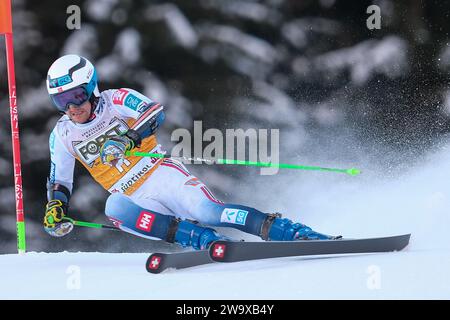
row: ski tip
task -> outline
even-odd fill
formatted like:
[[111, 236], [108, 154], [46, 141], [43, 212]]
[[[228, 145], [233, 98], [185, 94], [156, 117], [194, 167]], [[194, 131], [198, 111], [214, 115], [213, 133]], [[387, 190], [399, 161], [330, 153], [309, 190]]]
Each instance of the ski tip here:
[[412, 234], [405, 234], [401, 236], [404, 240], [404, 242], [400, 250], [404, 248], [409, 245], [410, 239]]
[[[391, 236], [391, 238], [397, 238], [401, 239], [406, 240], [409, 242], [411, 235], [409, 232], [408, 234], [404, 234], [396, 236]], [[388, 236], [387, 238], [389, 238]]]
[[382, 238], [383, 237], [378, 238], [382, 241], [384, 240], [386, 241], [390, 241], [391, 243], [391, 250], [385, 250], [387, 251], [396, 252], [401, 251], [409, 245], [411, 234], [400, 234], [402, 235], [389, 236]]
[[146, 262], [146, 268], [147, 272], [155, 274], [157, 274], [163, 271], [164, 271], [163, 264], [164, 258], [164, 254], [159, 253], [155, 253], [150, 255]]
[[[381, 240], [385, 240], [392, 241], [392, 246], [393, 246], [391, 251], [400, 251], [402, 250], [409, 245], [411, 234], [409, 233], [410, 234], [405, 234], [390, 236], [377, 238], [380, 239]], [[374, 238], [374, 239], [378, 239], [376, 238]]]

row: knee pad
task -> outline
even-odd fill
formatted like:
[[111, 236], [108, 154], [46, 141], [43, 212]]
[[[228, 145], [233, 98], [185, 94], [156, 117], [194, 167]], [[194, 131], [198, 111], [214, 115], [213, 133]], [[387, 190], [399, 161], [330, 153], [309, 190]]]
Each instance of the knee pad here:
[[122, 194], [118, 193], [112, 193], [107, 199], [105, 206], [105, 214], [109, 217], [120, 220], [119, 219], [120, 217], [126, 209], [127, 207], [132, 206], [132, 201], [126, 196]]

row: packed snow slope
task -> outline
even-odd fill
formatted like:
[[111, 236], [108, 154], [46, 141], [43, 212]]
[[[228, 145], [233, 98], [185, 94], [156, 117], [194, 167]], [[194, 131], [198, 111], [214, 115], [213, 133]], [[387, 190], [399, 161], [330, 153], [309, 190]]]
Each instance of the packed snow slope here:
[[[303, 203], [302, 211], [313, 213], [303, 216], [303, 221], [319, 230], [351, 237], [366, 237], [412, 233], [411, 243], [404, 251], [391, 253], [347, 255], [336, 257], [296, 257], [244, 262], [229, 264], [211, 264], [183, 270], [169, 270], [157, 275], [147, 273], [144, 265], [149, 254], [73, 253], [28, 253], [24, 255], [0, 255], [0, 299], [252, 299], [450, 299], [450, 243], [448, 236], [450, 221], [450, 199], [449, 195], [450, 175], [450, 151], [444, 148], [441, 152], [430, 157], [420, 166], [413, 167], [403, 175], [396, 178], [373, 181], [365, 178], [344, 180], [327, 186], [327, 192], [318, 192], [325, 186], [310, 184], [309, 191], [313, 196]], [[290, 190], [280, 201], [294, 197], [296, 190]]]

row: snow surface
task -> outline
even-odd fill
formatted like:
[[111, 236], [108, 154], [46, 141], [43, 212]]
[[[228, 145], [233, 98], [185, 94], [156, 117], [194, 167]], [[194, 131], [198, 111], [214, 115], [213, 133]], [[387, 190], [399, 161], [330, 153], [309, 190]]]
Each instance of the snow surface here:
[[414, 299], [418, 298], [448, 299], [450, 284], [448, 273], [450, 269], [450, 256], [424, 250], [411, 250], [386, 254], [370, 254], [353, 256], [301, 258], [296, 257], [229, 264], [211, 264], [183, 270], [168, 270], [160, 274], [149, 274], [145, 269], [146, 254], [66, 253], [29, 253], [25, 255], [8, 255], [0, 256], [0, 261], [2, 272], [0, 276], [0, 299]]
[[[429, 156], [420, 165], [410, 168], [404, 175], [391, 179], [375, 181], [371, 177], [374, 173], [366, 172], [367, 178], [351, 179], [330, 185], [326, 192], [321, 192], [325, 178], [319, 179], [317, 184], [309, 184], [310, 197], [302, 205], [302, 211], [312, 213], [300, 220], [318, 229], [331, 233], [339, 232], [348, 237], [365, 237], [412, 233], [411, 244], [402, 252], [316, 257], [295, 257], [224, 264], [213, 264], [180, 270], [170, 270], [158, 275], [146, 273], [145, 264], [148, 254], [142, 253], [28, 253], [24, 255], [0, 255], [0, 299], [450, 299], [450, 243], [448, 239], [450, 198], [448, 194], [450, 167], [450, 153], [448, 147], [444, 147], [440, 152]], [[303, 190], [294, 187], [278, 197], [277, 201], [293, 199]]]

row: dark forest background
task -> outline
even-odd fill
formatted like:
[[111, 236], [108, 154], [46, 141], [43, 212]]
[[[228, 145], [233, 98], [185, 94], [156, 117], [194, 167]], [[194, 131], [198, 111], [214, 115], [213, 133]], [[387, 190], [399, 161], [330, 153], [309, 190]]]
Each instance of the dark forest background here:
[[[93, 61], [98, 70], [100, 90], [123, 87], [133, 88], [166, 105], [167, 118], [158, 138], [170, 151], [170, 133], [177, 128], [192, 129], [194, 120], [203, 120], [203, 128], [275, 128], [281, 130], [281, 162], [361, 166], [367, 161], [373, 167], [384, 166], [388, 175], [420, 161], [425, 153], [445, 146], [450, 126], [450, 95], [449, 82], [450, 64], [449, 23], [450, 1], [277, 0], [121, 1], [116, 0], [56, 1], [13, 0], [13, 20], [25, 207], [28, 249], [35, 251], [147, 251], [154, 243], [121, 233], [80, 229], [61, 239], [50, 238], [41, 227], [46, 197], [45, 183], [49, 168], [48, 136], [59, 116], [49, 100], [45, 86], [46, 73], [52, 62], [63, 54], [78, 53]], [[2, 39], [0, 49], [0, 253], [16, 253], [15, 210], [10, 124], [4, 44]], [[266, 185], [267, 194], [276, 195], [277, 177], [258, 176], [256, 170], [230, 167], [190, 166], [192, 172], [200, 176], [222, 199], [256, 205], [257, 199], [242, 191], [242, 185]], [[77, 165], [75, 186], [71, 204], [71, 215], [81, 220], [108, 223], [102, 212], [107, 194]], [[75, 4], [81, 8], [81, 29], [71, 31], [66, 27], [67, 7]], [[366, 25], [368, 7], [373, 4], [381, 8], [381, 29], [369, 30]], [[167, 250], [174, 247], [162, 244]]]

